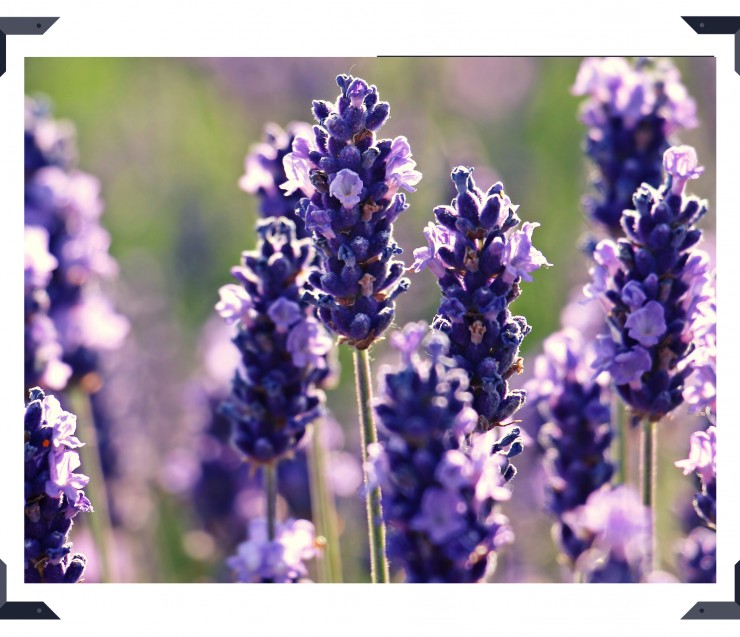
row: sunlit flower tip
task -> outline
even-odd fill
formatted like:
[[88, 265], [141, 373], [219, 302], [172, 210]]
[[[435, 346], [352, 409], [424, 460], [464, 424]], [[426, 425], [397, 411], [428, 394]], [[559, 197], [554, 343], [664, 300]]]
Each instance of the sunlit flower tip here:
[[220, 301], [215, 306], [216, 311], [227, 324], [234, 324], [243, 318], [252, 307], [252, 301], [248, 294], [243, 287], [233, 284], [228, 284], [221, 287], [219, 290]]
[[698, 160], [696, 152], [693, 147], [686, 145], [674, 146], [665, 151], [663, 158], [663, 164], [665, 172], [672, 177], [671, 190], [674, 194], [682, 194], [688, 181], [699, 178], [704, 172], [704, 167], [698, 165]]

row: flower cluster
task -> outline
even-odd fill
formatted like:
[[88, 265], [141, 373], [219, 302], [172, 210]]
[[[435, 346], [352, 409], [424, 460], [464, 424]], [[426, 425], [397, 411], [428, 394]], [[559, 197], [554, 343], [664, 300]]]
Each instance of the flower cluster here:
[[[73, 136], [69, 126], [55, 122], [42, 104], [28, 100], [26, 104], [25, 143], [25, 225], [36, 234], [31, 252], [36, 254], [34, 267], [38, 267], [38, 256], [47, 251], [54, 260], [45, 259], [45, 266], [49, 271], [44, 290], [47, 305], [46, 312], [53, 325], [36, 314], [28, 317], [28, 299], [26, 322], [26, 387], [40, 384], [57, 389], [63, 389], [70, 374], [92, 392], [99, 387], [100, 379], [97, 373], [99, 351], [118, 348], [128, 331], [128, 322], [114, 311], [108, 299], [96, 288], [101, 280], [113, 277], [117, 271], [117, 265], [108, 252], [110, 238], [99, 222], [104, 208], [99, 196], [100, 186], [95, 178], [75, 168]], [[58, 350], [57, 340], [62, 349], [61, 360], [69, 367], [64, 371], [57, 363], [57, 352], [49, 354], [50, 350]], [[37, 285], [34, 296], [41, 296]]]
[[300, 189], [305, 195], [296, 212], [313, 235], [320, 265], [310, 275], [309, 282], [314, 289], [306, 293], [307, 299], [317, 307], [320, 320], [346, 342], [358, 349], [368, 348], [392, 322], [395, 310], [394, 299], [408, 288], [408, 280], [403, 278], [404, 264], [392, 258], [402, 251], [392, 239], [393, 221], [409, 207], [400, 188], [410, 193], [421, 179], [405, 136], [376, 141], [376, 133], [389, 117], [389, 103], [379, 101], [377, 88], [349, 75], [341, 75], [336, 78], [341, 92], [335, 104], [325, 101], [313, 101], [313, 114], [319, 125], [314, 126], [312, 138], [298, 136], [294, 141], [292, 152], [285, 156], [284, 165], [287, 181], [281, 186], [289, 195]]
[[313, 558], [318, 554], [313, 524], [306, 520], [288, 520], [277, 528], [274, 540], [268, 538], [268, 524], [264, 518], [256, 518], [249, 522], [249, 540], [239, 545], [236, 554], [227, 560], [227, 564], [239, 582], [250, 583], [297, 583], [306, 580], [308, 573], [304, 562]]
[[640, 583], [648, 573], [650, 566], [647, 548], [650, 544], [650, 517], [648, 508], [642, 505], [637, 494], [626, 485], [613, 488], [606, 486], [591, 494], [585, 504], [564, 516], [567, 524], [588, 549], [580, 555], [575, 565], [577, 571], [586, 583]]
[[237, 325], [233, 341], [241, 354], [241, 362], [233, 381], [232, 393], [222, 408], [234, 427], [234, 442], [237, 448], [250, 459], [259, 463], [269, 463], [292, 452], [305, 434], [307, 425], [321, 413], [323, 393], [317, 388], [329, 373], [326, 356], [332, 345], [331, 337], [310, 314], [309, 308], [301, 299], [301, 292], [312, 250], [308, 240], [296, 240], [294, 223], [284, 218], [270, 218], [259, 223], [257, 230], [260, 239], [257, 250], [242, 253], [242, 266], [232, 268], [232, 274], [241, 284], [222, 286], [216, 310], [227, 323]]
[[585, 504], [590, 495], [609, 483], [615, 468], [609, 458], [609, 449], [612, 437], [610, 425], [610, 409], [604, 399], [605, 390], [593, 380], [593, 374], [588, 362], [591, 354], [589, 346], [577, 330], [567, 328], [545, 339], [543, 354], [537, 358], [535, 365], [535, 377], [527, 387], [545, 423], [539, 431], [539, 440], [544, 452], [543, 464], [546, 477], [545, 495], [547, 509], [558, 521], [554, 532], [561, 551], [573, 563], [587, 547], [562, 518], [565, 513]]
[[511, 494], [506, 483], [515, 473], [507, 461], [523, 449], [516, 429], [496, 443], [492, 432], [473, 436], [469, 446], [465, 441], [477, 424], [477, 416], [472, 407], [465, 374], [447, 357], [448, 339], [444, 334], [432, 331], [424, 343], [431, 357], [424, 357], [417, 352], [429, 327], [422, 323], [407, 325], [402, 332], [393, 333], [391, 342], [402, 354], [402, 365], [398, 370], [384, 369], [381, 373], [381, 397], [376, 400], [375, 410], [379, 421], [381, 442], [370, 446], [368, 450], [374, 476], [382, 491], [384, 517], [388, 525], [388, 556], [391, 564], [402, 567], [408, 582], [479, 582], [494, 565], [496, 551], [513, 537], [506, 518], [498, 510], [497, 503], [508, 500]]
[[264, 135], [265, 141], [252, 147], [245, 160], [245, 174], [241, 177], [239, 184], [241, 189], [258, 197], [260, 214], [264, 217], [286, 217], [295, 223], [297, 238], [302, 239], [310, 235], [306, 230], [303, 220], [297, 215], [295, 211], [299, 201], [306, 196], [299, 186], [290, 195], [279, 187], [287, 181], [283, 160], [292, 150], [294, 141], [299, 136], [307, 140], [312, 134], [310, 125], [303, 122], [291, 122], [285, 130], [275, 124], [268, 124], [265, 128]]
[[461, 166], [452, 170], [452, 178], [458, 193], [450, 206], [438, 206], [434, 211], [438, 224], [430, 223], [425, 230], [428, 247], [415, 250], [414, 268], [417, 272], [428, 267], [438, 279], [443, 297], [433, 326], [448, 335], [451, 344], [450, 353], [457, 365], [467, 373], [474, 407], [479, 416], [479, 429], [487, 430], [499, 425], [514, 414], [524, 402], [527, 393], [521, 390], [509, 390], [508, 379], [515, 373], [522, 373], [522, 360], [519, 356], [519, 346], [531, 329], [523, 316], [512, 316], [508, 306], [520, 295], [520, 281], [532, 281], [531, 273], [543, 265], [550, 265], [531, 242], [532, 232], [538, 224], [526, 222], [517, 230], [520, 220], [516, 213], [518, 206], [512, 204], [501, 183], [496, 183], [485, 193], [476, 187], [472, 177], [472, 169]]
[[623, 58], [587, 58], [582, 63], [572, 90], [575, 95], [589, 96], [581, 107], [581, 120], [588, 128], [584, 151], [594, 163], [593, 193], [583, 199], [589, 218], [601, 225], [615, 237], [621, 234], [620, 222], [623, 210], [630, 208], [633, 193], [644, 183], [657, 188], [662, 181], [661, 159], [676, 132], [697, 126], [695, 103], [682, 83], [678, 70], [667, 59], [654, 63], [643, 59], [632, 65]]
[[691, 437], [689, 457], [674, 464], [682, 469], [685, 476], [695, 472], [699, 479], [701, 486], [701, 491], [694, 497], [694, 506], [697, 513], [704, 523], [711, 528], [716, 528], [716, 426], [711, 426], [705, 431], [694, 432]]
[[610, 240], [600, 241], [594, 253], [596, 264], [592, 271], [592, 282], [585, 288], [588, 296], [600, 299], [606, 310], [610, 333], [598, 337], [595, 369], [609, 373], [621, 397], [630, 406], [635, 417], [657, 421], [682, 403], [684, 383], [693, 366], [685, 359], [691, 351], [698, 305], [705, 300], [708, 276], [708, 255], [695, 248], [703, 233], [694, 226], [707, 210], [706, 202], [683, 194], [687, 181], [701, 175], [694, 148], [683, 146], [670, 148], [665, 154], [666, 182], [658, 191], [645, 184], [634, 195], [634, 210], [626, 210], [621, 221], [627, 237], [616, 243]]
[[76, 417], [62, 409], [57, 399], [52, 396], [45, 396], [42, 390], [35, 388], [30, 391], [30, 401], [26, 407], [24, 422], [25, 438], [25, 508], [25, 582], [76, 583], [83, 577], [87, 559], [79, 553], [73, 554], [69, 534], [75, 516], [80, 512], [92, 512], [92, 506], [83, 491], [89, 480], [87, 476], [74, 472], [81, 466], [77, 449], [84, 444], [75, 436]]

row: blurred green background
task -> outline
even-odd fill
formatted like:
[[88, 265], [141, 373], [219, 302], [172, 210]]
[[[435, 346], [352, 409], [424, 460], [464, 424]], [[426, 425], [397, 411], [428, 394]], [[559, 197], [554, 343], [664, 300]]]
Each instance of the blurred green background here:
[[[522, 219], [541, 222], [533, 240], [555, 267], [537, 272], [514, 307], [534, 328], [524, 345], [525, 367], [538, 352], [542, 339], [559, 328], [559, 314], [572, 288], [586, 281], [588, 263], [578, 250], [586, 228], [579, 201], [587, 186], [587, 165], [580, 149], [585, 128], [576, 120], [579, 99], [570, 94], [580, 58], [117, 59], [54, 58], [26, 60], [26, 93], [49, 97], [55, 117], [72, 121], [78, 130], [79, 168], [100, 178], [107, 208], [102, 222], [112, 235], [111, 252], [120, 263], [120, 280], [113, 291], [120, 311], [131, 318], [133, 336], [149, 331], [147, 355], [158, 359], [148, 371], [173, 398], [152, 397], [152, 387], [141, 388], [152, 423], [169, 431], [150, 430], [157, 453], [166, 453], [168, 444], [188, 438], [187, 418], [176, 398], [203, 366], [199, 346], [204, 326], [240, 252], [254, 246], [258, 202], [237, 187], [249, 146], [261, 140], [263, 125], [271, 120], [283, 126], [293, 120], [311, 120], [311, 99], [334, 99], [338, 91], [333, 77], [346, 71], [377, 85], [382, 99], [391, 103], [391, 118], [380, 133], [384, 137], [407, 136], [424, 179], [408, 198], [412, 207], [396, 223], [396, 235], [409, 266], [413, 249], [424, 244], [422, 229], [432, 218], [432, 208], [451, 199], [450, 168], [461, 163], [476, 167], [477, 184], [484, 188], [501, 178]], [[187, 535], [191, 523], [182, 502], [155, 483], [156, 497], [142, 516], [140, 536], [127, 538], [131, 544], [155, 543], [141, 552], [149, 562], [130, 575], [130, 580], [175, 581], [208, 580], [216, 567], [212, 552], [197, 550], [197, 539]], [[502, 558], [496, 581], [559, 581], [547, 516], [517, 501], [517, 491], [506, 511], [519, 538], [516, 548]], [[691, 186], [695, 193], [714, 200], [715, 88], [714, 58], [674, 59], [698, 108], [700, 127], [681, 136], [681, 141], [695, 146], [707, 173]], [[690, 499], [691, 486], [671, 464], [686, 454], [691, 421], [666, 428], [661, 486], [670, 500]], [[440, 293], [429, 271], [413, 277], [411, 291], [398, 299], [397, 324], [434, 317]], [[342, 347], [342, 382], [328, 397], [330, 407], [349, 436], [349, 448], [359, 453], [351, 362], [348, 349]], [[349, 521], [345, 530], [344, 556], [348, 580], [364, 580], [361, 521]], [[516, 490], [537, 490], [535, 469], [517, 478]], [[665, 523], [665, 559], [670, 563], [670, 544], [679, 531]], [[386, 344], [381, 342], [372, 352], [377, 364], [387, 358]], [[708, 229], [714, 226], [713, 213], [705, 222]]]

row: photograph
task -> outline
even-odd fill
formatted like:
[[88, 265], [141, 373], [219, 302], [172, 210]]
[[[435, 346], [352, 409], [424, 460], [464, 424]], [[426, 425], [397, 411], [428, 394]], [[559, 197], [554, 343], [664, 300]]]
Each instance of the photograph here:
[[697, 55], [666, 57], [26, 57], [24, 64], [24, 403], [24, 583], [190, 583], [569, 583], [716, 583], [716, 183], [717, 59]]

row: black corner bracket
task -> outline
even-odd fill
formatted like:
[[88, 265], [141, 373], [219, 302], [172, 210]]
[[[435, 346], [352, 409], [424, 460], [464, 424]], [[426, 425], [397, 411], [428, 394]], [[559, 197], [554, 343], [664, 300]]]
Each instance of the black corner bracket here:
[[698, 602], [681, 618], [685, 620], [740, 620], [740, 560], [735, 565], [735, 600], [723, 602]]
[[682, 16], [683, 20], [698, 34], [734, 34], [735, 38], [735, 70], [740, 76], [740, 16], [709, 16], [705, 17], [695, 16]]
[[7, 570], [4, 562], [0, 559], [0, 620], [19, 620], [60, 619], [44, 602], [11, 602], [7, 601]]
[[6, 72], [6, 35], [40, 35], [45, 33], [58, 19], [58, 17], [0, 17], [0, 77]]

